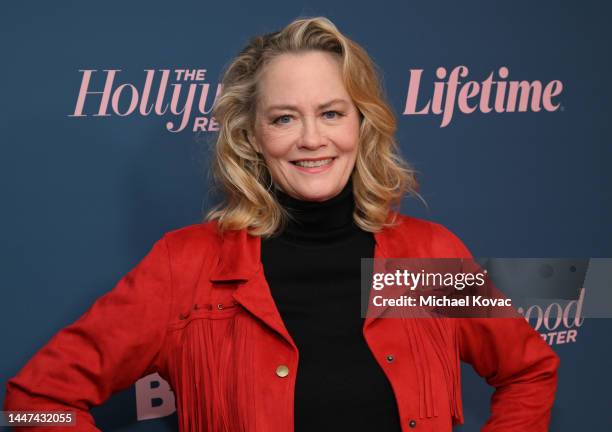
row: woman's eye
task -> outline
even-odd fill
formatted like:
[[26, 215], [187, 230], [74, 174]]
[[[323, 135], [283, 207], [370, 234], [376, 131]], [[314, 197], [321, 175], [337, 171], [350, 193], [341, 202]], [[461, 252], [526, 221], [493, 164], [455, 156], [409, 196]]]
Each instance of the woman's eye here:
[[277, 117], [273, 122], [273, 123], [278, 124], [286, 124], [290, 121], [291, 117], [290, 115], [284, 115]]
[[339, 112], [335, 111], [328, 111], [324, 113], [325, 118], [328, 119], [335, 119], [341, 116], [341, 115]]

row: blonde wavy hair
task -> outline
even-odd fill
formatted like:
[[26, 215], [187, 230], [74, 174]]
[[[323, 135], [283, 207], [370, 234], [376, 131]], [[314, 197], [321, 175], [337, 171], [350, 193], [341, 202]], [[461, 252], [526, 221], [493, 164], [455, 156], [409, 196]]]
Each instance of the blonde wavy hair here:
[[377, 67], [362, 47], [341, 33], [331, 21], [325, 17], [297, 18], [280, 31], [254, 37], [228, 66], [222, 78], [222, 90], [213, 107], [213, 115], [219, 124], [219, 131], [214, 148], [212, 171], [214, 186], [223, 193], [224, 199], [207, 213], [206, 220], [217, 220], [219, 230], [248, 228], [249, 234], [268, 237], [282, 229], [290, 215], [277, 201], [271, 189], [273, 181], [261, 154], [250, 144], [248, 137], [252, 135], [257, 99], [257, 83], [267, 63], [273, 58], [285, 53], [297, 53], [309, 50], [319, 50], [340, 56], [344, 84], [361, 116], [358, 152], [354, 169], [351, 175], [355, 202], [354, 221], [364, 231], [375, 232], [396, 223], [396, 217], [389, 218], [389, 211], [396, 206], [398, 213], [402, 197], [407, 193], [418, 196], [415, 173], [401, 157], [394, 137], [396, 130], [395, 116], [385, 100]]

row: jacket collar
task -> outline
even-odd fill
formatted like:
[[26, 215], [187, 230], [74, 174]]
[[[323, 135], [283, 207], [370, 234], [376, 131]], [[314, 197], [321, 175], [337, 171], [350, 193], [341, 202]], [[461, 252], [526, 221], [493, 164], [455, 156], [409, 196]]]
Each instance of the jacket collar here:
[[[291, 338], [284, 325], [263, 274], [261, 260], [261, 237], [249, 235], [246, 229], [225, 231], [221, 236], [221, 248], [217, 264], [211, 273], [210, 278], [211, 283], [240, 282], [233, 294], [234, 299], [244, 307], [282, 335], [295, 347]], [[400, 257], [402, 243], [396, 233], [397, 227], [385, 228], [374, 234], [375, 243], [374, 258], [383, 258]], [[391, 210], [388, 217], [389, 221], [395, 216], [401, 224], [403, 216]], [[377, 318], [369, 315], [364, 322], [364, 330]]]
[[210, 282], [248, 281], [257, 271], [261, 264], [260, 259], [260, 254], [261, 242], [259, 237], [248, 234], [246, 229], [240, 230], [229, 230], [224, 232], [221, 236], [221, 247], [218, 261], [210, 276]]

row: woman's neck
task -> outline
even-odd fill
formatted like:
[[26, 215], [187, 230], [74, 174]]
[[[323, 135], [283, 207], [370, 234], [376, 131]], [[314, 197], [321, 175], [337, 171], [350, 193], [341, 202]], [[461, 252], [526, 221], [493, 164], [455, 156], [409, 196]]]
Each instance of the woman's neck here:
[[291, 196], [277, 188], [274, 188], [274, 193], [281, 205], [289, 212], [291, 216], [286, 227], [280, 234], [284, 239], [301, 243], [324, 242], [336, 241], [346, 237], [357, 228], [353, 219], [354, 205], [355, 207], [351, 178], [336, 196], [324, 201], [312, 201], [302, 200]]

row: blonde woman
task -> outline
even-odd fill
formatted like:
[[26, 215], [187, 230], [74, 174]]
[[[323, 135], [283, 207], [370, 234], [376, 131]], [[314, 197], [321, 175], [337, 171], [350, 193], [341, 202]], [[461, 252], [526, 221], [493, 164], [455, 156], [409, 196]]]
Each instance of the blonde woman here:
[[330, 430], [387, 431], [450, 431], [453, 425], [463, 423], [459, 359], [469, 362], [496, 390], [491, 402], [491, 416], [483, 431], [546, 431], [556, 390], [559, 359], [523, 319], [483, 319], [425, 320], [360, 318], [360, 258], [397, 257], [465, 258], [471, 255], [459, 239], [441, 225], [400, 214], [397, 209], [403, 195], [417, 191], [413, 172], [400, 156], [394, 138], [396, 125], [393, 114], [385, 101], [376, 69], [366, 52], [324, 17], [297, 19], [278, 32], [254, 38], [229, 65], [223, 79], [223, 93], [216, 102], [214, 114], [220, 125], [213, 171], [225, 200], [209, 212], [207, 221], [165, 233], [144, 259], [77, 321], [59, 332], [8, 383], [4, 410], [77, 410], [77, 430], [97, 431], [88, 409], [155, 370], [170, 383], [176, 397], [179, 431], [260, 431], [273, 432]]

